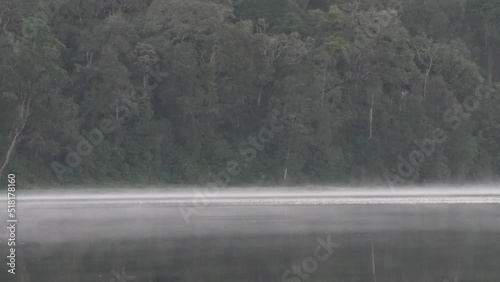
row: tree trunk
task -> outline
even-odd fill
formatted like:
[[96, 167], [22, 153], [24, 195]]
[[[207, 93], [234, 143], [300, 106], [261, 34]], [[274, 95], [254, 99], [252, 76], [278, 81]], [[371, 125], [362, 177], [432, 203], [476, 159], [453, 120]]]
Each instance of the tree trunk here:
[[32, 94], [30, 89], [24, 98], [23, 103], [21, 107], [20, 118], [19, 124], [15, 126], [13, 130], [12, 139], [8, 149], [5, 155], [5, 158], [0, 168], [0, 180], [4, 172], [11, 159], [14, 152], [15, 146], [18, 141], [19, 137], [23, 130], [27, 122], [27, 119], [29, 115]]
[[401, 96], [399, 108], [399, 112], [401, 113], [404, 107], [404, 103], [406, 94], [405, 91], [402, 91], [401, 94]]
[[287, 153], [285, 161], [284, 179], [284, 182], [286, 182], [288, 173], [288, 163], [291, 150], [291, 149], [289, 146]]
[[372, 93], [371, 96], [370, 114], [369, 121], [369, 139], [372, 139], [373, 135], [373, 116], [374, 98], [374, 93]]
[[328, 65], [325, 65], [323, 77], [322, 94], [321, 101], [324, 102], [325, 98], [326, 91], [327, 77], [327, 69]]
[[488, 82], [489, 84], [487, 85], [491, 85], [492, 83], [493, 74], [494, 60], [492, 51], [489, 45], [488, 40], [486, 43], [488, 63]]
[[430, 75], [431, 69], [432, 71], [433, 59], [433, 55], [431, 55], [428, 68], [425, 75], [424, 82], [423, 98], [424, 100], [426, 99], [427, 89], [428, 79]]
[[[291, 146], [289, 142], [288, 144], [288, 148], [286, 157], [284, 167], [285, 167], [284, 174], [284, 182], [288, 181], [287, 180], [288, 172], [288, 167], [289, 159], [291, 151]], [[295, 122], [295, 118], [293, 118], [291, 122], [291, 124], [292, 126]]]
[[259, 110], [261, 102], [262, 97], [262, 93], [264, 86], [262, 86], [259, 88], [259, 92], [258, 92], [256, 105], [257, 111]]

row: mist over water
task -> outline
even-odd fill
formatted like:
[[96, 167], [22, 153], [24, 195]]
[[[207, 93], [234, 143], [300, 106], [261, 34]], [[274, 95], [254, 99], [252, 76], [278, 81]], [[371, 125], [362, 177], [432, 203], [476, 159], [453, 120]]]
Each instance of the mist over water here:
[[[126, 267], [128, 273], [136, 277], [133, 281], [260, 281], [285, 281], [279, 277], [292, 265], [308, 257], [315, 248], [317, 238], [328, 236], [341, 247], [311, 275], [311, 281], [372, 281], [370, 252], [372, 243], [379, 281], [442, 281], [459, 277], [464, 281], [499, 281], [500, 271], [496, 262], [500, 251], [500, 191], [493, 186], [447, 187], [435, 187], [375, 188], [326, 187], [282, 188], [257, 187], [241, 189], [235, 188], [216, 190], [212, 188], [194, 187], [179, 189], [161, 189], [157, 187], [138, 190], [93, 189], [20, 191], [18, 201], [18, 218], [19, 266], [25, 272], [23, 281], [111, 281], [110, 271]], [[187, 222], [183, 209], [191, 211]], [[7, 234], [2, 230], [2, 248]]]
[[102, 187], [88, 187], [84, 189], [52, 189], [26, 190], [22, 192], [22, 200], [30, 202], [41, 203], [52, 200], [58, 201], [99, 200], [114, 199], [121, 200], [130, 199], [128, 200], [149, 198], [168, 199], [180, 199], [180, 205], [188, 199], [198, 198], [202, 197], [214, 200], [232, 198], [267, 198], [286, 199], [291, 198], [332, 197], [343, 198], [356, 197], [384, 197], [388, 198], [395, 197], [433, 197], [437, 196], [450, 197], [470, 196], [474, 197], [495, 196], [500, 196], [500, 184], [490, 184], [488, 185], [438, 186], [411, 186], [397, 187], [363, 186], [359, 187], [345, 186], [334, 186], [276, 187], [244, 187], [236, 188], [226, 187], [222, 188], [216, 187], [194, 187], [190, 186], [184, 187], [122, 187], [118, 190]]
[[500, 190], [493, 186], [472, 186], [455, 188], [446, 186], [390, 188], [362, 187], [355, 189], [347, 187], [281, 187], [275, 188], [255, 187], [220, 189], [201, 187], [187, 187], [180, 189], [161, 189], [156, 187], [145, 189], [84, 189], [20, 191], [18, 198], [20, 225], [19, 239], [29, 241], [62, 241], [87, 238], [120, 236], [124, 237], [147, 236], [181, 236], [189, 232], [198, 234], [227, 233], [241, 232], [263, 234], [289, 232], [291, 227], [313, 231], [395, 230], [404, 228], [449, 229], [476, 227], [495, 230], [500, 227], [500, 222], [495, 217], [500, 211]]

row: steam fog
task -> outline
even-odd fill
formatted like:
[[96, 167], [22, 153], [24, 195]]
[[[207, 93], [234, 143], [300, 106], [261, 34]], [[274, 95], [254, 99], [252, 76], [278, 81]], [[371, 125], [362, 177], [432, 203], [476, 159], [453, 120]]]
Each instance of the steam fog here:
[[[294, 263], [308, 257], [314, 248], [317, 240], [326, 236], [340, 246], [325, 264], [319, 266], [311, 281], [365, 281], [373, 276], [371, 263], [376, 264], [379, 281], [443, 281], [457, 277], [474, 281], [481, 276], [486, 281], [498, 281], [500, 271], [494, 262], [500, 248], [497, 238], [500, 234], [500, 192], [493, 186], [480, 186], [457, 188], [437, 186], [417, 189], [353, 189], [320, 187], [294, 188], [235, 188], [222, 191], [206, 188], [174, 189], [166, 190], [155, 188], [135, 190], [90, 189], [72, 191], [52, 190], [22, 191], [18, 199], [18, 240], [20, 244], [19, 263], [25, 281], [111, 281], [110, 270], [124, 268], [139, 281], [283, 281], [281, 275]], [[7, 234], [4, 230], [1, 239], [5, 240]]]

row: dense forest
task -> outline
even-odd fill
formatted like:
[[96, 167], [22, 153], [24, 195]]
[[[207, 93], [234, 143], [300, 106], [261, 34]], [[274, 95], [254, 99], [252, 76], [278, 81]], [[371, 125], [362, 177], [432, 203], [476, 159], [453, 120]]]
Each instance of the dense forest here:
[[15, 171], [20, 181], [39, 185], [117, 183], [220, 185], [282, 185], [366, 183], [413, 184], [496, 180], [500, 175], [500, 94], [496, 90], [500, 75], [500, 1], [493, 0], [113, 0], [1, 0], [0, 5], [0, 177]]

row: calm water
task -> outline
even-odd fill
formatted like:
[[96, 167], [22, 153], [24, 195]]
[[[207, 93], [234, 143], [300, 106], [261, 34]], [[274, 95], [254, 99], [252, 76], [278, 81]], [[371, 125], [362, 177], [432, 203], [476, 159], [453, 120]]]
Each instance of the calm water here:
[[[465, 191], [446, 193], [430, 191], [426, 193], [401, 194], [390, 192], [376, 194], [339, 192], [331, 193], [304, 192], [296, 194], [266, 193], [230, 193], [208, 198], [203, 201], [184, 194], [166, 193], [113, 193], [108, 195], [97, 193], [72, 194], [50, 193], [25, 195], [19, 202], [18, 261], [16, 277], [6, 274], [6, 265], [0, 275], [0, 281], [66, 282], [185, 281], [288, 281], [292, 282], [307, 281], [397, 282], [414, 281], [500, 282], [500, 213], [499, 196], [491, 191], [472, 193]], [[188, 224], [180, 209], [192, 212]], [[1, 241], [3, 255], [7, 253], [4, 234]]]

